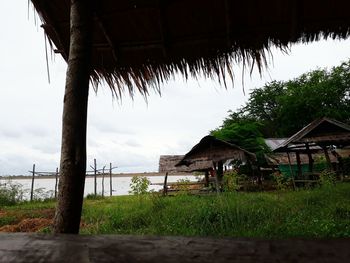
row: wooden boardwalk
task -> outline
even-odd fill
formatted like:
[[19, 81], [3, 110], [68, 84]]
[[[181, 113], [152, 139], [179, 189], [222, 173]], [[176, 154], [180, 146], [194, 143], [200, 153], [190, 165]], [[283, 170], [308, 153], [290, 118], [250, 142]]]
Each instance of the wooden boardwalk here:
[[0, 262], [8, 263], [15, 262], [37, 263], [42, 262], [105, 263], [116, 262], [120, 263], [147, 262], [177, 263], [190, 262], [239, 262], [243, 263], [258, 262], [299, 262], [350, 262], [350, 239], [312, 240], [293, 239], [285, 240], [267, 240], [232, 238], [219, 239], [209, 238], [179, 237], [155, 237], [133, 236], [103, 235], [93, 236], [57, 235], [47, 235], [18, 233], [16, 234], [0, 234]]

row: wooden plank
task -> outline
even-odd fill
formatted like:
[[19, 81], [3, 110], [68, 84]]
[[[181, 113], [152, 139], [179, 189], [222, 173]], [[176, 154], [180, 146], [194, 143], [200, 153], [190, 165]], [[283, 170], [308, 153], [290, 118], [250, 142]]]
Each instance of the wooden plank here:
[[104, 235], [91, 236], [85, 235], [51, 235], [19, 233], [17, 234], [0, 234], [0, 262], [12, 263], [61, 262], [92, 262], [96, 263], [119, 262], [126, 262], [130, 263], [139, 262], [169, 263], [210, 262], [222, 263], [231, 262], [235, 263], [242, 262], [248, 263], [263, 262], [275, 263], [280, 262], [316, 263], [323, 262], [333, 263], [348, 262], [350, 255], [350, 238], [336, 239], [295, 239], [275, 240], [239, 238], [216, 238], [182, 237], [134, 236]]

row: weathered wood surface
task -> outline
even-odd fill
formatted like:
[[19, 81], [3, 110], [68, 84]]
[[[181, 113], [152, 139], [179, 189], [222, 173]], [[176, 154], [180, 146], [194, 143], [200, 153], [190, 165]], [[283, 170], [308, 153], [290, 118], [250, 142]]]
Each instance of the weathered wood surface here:
[[214, 262], [218, 263], [223, 262], [271, 262], [349, 262], [350, 256], [350, 239], [310, 240], [295, 239], [285, 240], [271, 240], [228, 238], [224, 239], [184, 237], [160, 237], [126, 236], [107, 235], [103, 236], [54, 235], [44, 235], [19, 233], [17, 234], [0, 234], [0, 262], [12, 263], [16, 262], [62, 262], [67, 263], [72, 262], [76, 263], [83, 262], [99, 263], [106, 262], [130, 263], [137, 262], [160, 262], [164, 263], [171, 262]]

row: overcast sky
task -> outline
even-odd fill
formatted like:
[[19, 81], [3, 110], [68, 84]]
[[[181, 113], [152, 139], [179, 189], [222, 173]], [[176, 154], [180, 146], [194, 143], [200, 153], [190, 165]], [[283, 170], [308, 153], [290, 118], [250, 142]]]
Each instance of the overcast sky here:
[[[272, 80], [286, 80], [294, 78], [305, 72], [318, 68], [335, 66], [350, 58], [350, 40], [345, 41], [322, 41], [307, 45], [292, 45], [289, 56], [273, 49], [273, 62], [269, 66], [269, 71], [264, 71], [262, 78], [255, 72], [252, 76], [246, 75], [244, 79], [246, 95], [242, 92], [241, 67], [237, 66], [234, 87], [225, 88], [220, 86], [217, 81], [201, 79], [184, 81], [180, 76], [162, 86], [162, 97], [152, 91], [147, 104], [141, 96], [136, 96], [133, 102], [125, 93], [122, 102], [114, 101], [108, 88], [100, 87], [97, 94], [90, 92], [88, 126], [88, 165], [93, 164], [93, 159], [97, 158], [98, 166], [102, 166], [111, 162], [118, 167], [118, 172], [132, 172], [157, 171], [160, 154], [184, 154], [211, 130], [219, 126], [229, 110], [234, 110], [243, 105], [248, 99], [249, 90], [257, 88]], [[28, 12], [27, 0], [0, 1], [0, 74], [1, 78], [0, 109], [0, 175], [9, 174], [27, 174], [35, 162], [38, 170], [52, 171], [59, 166], [61, 135], [61, 121], [66, 65], [58, 54], [49, 63], [51, 81], [49, 85], [47, 76], [44, 35], [39, 22], [35, 26], [34, 15], [31, 7]]]

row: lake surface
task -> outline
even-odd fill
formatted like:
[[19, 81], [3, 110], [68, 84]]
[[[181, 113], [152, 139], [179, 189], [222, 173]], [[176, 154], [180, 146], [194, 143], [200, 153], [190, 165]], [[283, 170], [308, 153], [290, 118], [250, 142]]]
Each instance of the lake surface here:
[[[55, 178], [44, 178], [36, 177], [34, 183], [34, 188], [36, 195], [42, 197], [44, 196], [49, 197], [54, 195], [55, 185]], [[112, 177], [112, 196], [129, 195], [130, 185], [132, 177]], [[29, 199], [30, 193], [31, 183], [31, 179], [11, 179], [10, 182], [20, 184], [25, 191], [24, 199]], [[85, 187], [84, 196], [87, 196], [89, 194], [94, 194], [94, 177], [87, 177], [85, 181]], [[188, 175], [172, 175], [168, 177], [168, 183], [175, 182], [182, 179], [187, 179], [192, 182], [197, 180], [196, 176]], [[105, 177], [104, 182], [104, 195], [109, 197], [110, 193], [110, 181], [109, 177]], [[147, 176], [151, 183], [164, 183], [164, 176]], [[102, 178], [98, 176], [97, 181], [97, 193], [101, 195], [102, 193]], [[161, 185], [150, 185], [148, 190], [158, 191], [164, 187]], [[0, 179], [1, 184], [7, 183], [10, 180]]]

